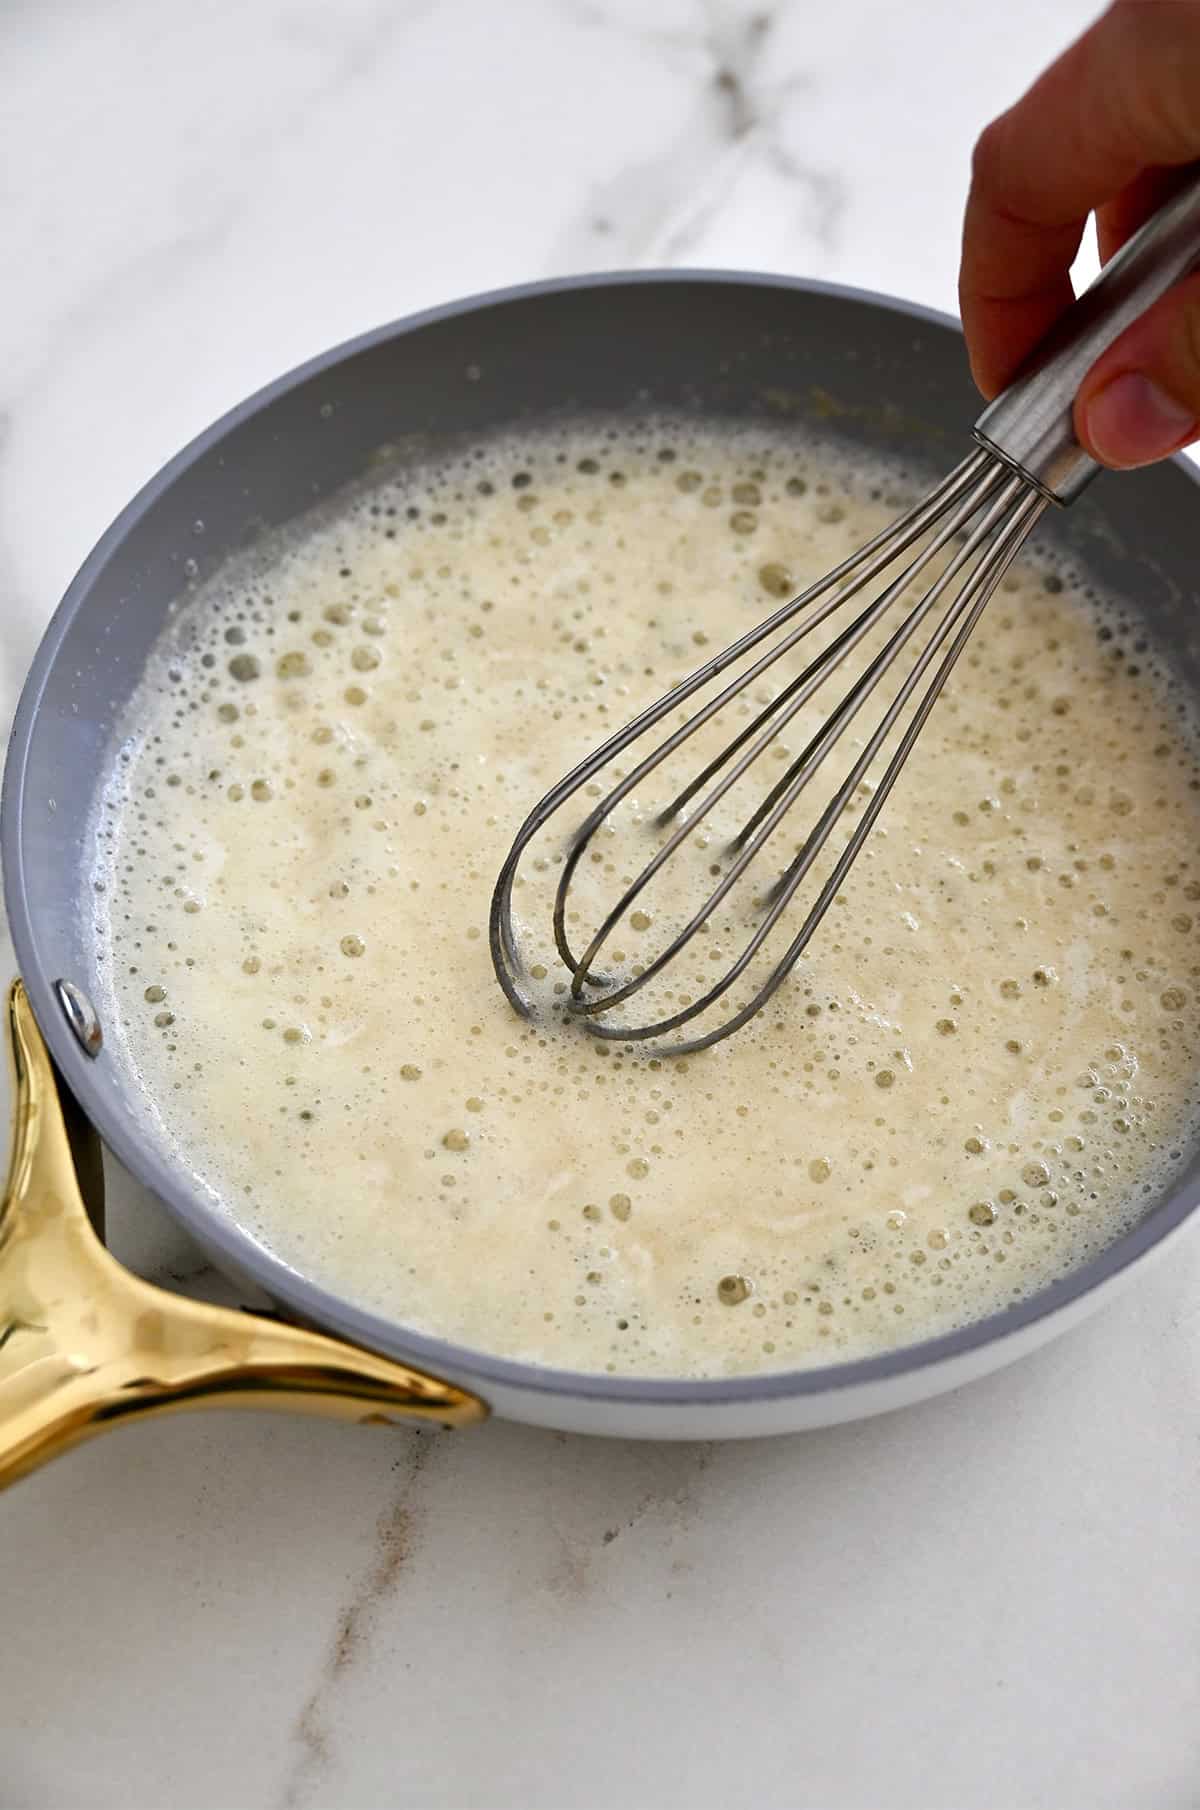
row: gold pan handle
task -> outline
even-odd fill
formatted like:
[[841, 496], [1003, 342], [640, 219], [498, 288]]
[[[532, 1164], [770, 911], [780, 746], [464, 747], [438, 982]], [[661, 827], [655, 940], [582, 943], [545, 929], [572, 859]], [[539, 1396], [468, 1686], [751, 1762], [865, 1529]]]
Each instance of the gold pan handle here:
[[0, 1210], [0, 1489], [80, 1441], [128, 1419], [187, 1408], [217, 1406], [287, 1409], [381, 1425], [408, 1419], [458, 1427], [486, 1418], [486, 1403], [455, 1386], [327, 1336], [255, 1314], [179, 1297], [132, 1276], [109, 1254], [93, 1229], [80, 1188], [81, 1162], [73, 1151], [56, 1077], [21, 981], [7, 995], [7, 1028], [14, 1098], [10, 1171]]

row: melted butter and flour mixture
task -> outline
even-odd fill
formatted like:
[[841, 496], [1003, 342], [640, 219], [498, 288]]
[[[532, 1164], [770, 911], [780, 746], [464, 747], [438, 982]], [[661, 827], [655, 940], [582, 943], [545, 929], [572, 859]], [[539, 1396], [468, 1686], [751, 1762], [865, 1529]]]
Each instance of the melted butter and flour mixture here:
[[[270, 558], [204, 586], [181, 608], [122, 727], [117, 776], [97, 809], [104, 1004], [179, 1155], [237, 1218], [283, 1258], [366, 1307], [479, 1349], [581, 1370], [698, 1376], [811, 1364], [873, 1353], [999, 1310], [1095, 1253], [1140, 1214], [1194, 1131], [1200, 803], [1193, 726], [1119, 609], [1030, 560], [1004, 581], [812, 950], [767, 1012], [733, 1039], [685, 1061], [593, 1041], [576, 1024], [515, 1018], [492, 977], [485, 927], [491, 884], [518, 822], [549, 783], [643, 704], [892, 519], [900, 477], [836, 465], [793, 433], [592, 425], [484, 447], [424, 475], [383, 476]], [[533, 865], [515, 900], [529, 935], [548, 941], [548, 892], [558, 854]], [[654, 914], [632, 918], [612, 961], [632, 971]]]

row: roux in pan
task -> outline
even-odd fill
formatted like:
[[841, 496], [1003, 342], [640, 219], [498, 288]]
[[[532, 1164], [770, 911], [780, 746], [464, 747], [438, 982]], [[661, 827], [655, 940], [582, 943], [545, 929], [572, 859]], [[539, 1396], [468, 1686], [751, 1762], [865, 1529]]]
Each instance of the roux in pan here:
[[[1072, 574], [1023, 561], [995, 597], [827, 924], [769, 1011], [729, 1042], [682, 1062], [595, 1041], [563, 1019], [547, 926], [555, 854], [532, 863], [516, 904], [531, 939], [544, 939], [546, 1013], [532, 1025], [514, 1017], [493, 980], [485, 935], [490, 886], [517, 823], [551, 778], [674, 680], [891, 519], [903, 478], [784, 435], [666, 423], [595, 423], [492, 444], [435, 471], [380, 481], [264, 562], [231, 572], [189, 600], [120, 728], [124, 754], [100, 809], [100, 892], [111, 1000], [106, 1004], [173, 1144], [219, 1199], [279, 1255], [368, 1308], [480, 1349], [581, 1370], [699, 1377], [863, 1356], [982, 1317], [1067, 1270], [1126, 1228], [1194, 1134], [1200, 815], [1194, 730], [1120, 611]], [[643, 959], [695, 871], [682, 869], [614, 941], [616, 970]], [[690, 952], [691, 983], [733, 925]]]

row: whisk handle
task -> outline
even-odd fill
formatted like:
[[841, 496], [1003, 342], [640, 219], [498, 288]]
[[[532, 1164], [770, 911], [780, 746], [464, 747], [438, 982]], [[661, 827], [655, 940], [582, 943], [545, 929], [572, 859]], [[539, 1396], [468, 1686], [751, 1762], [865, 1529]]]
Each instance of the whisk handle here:
[[1183, 276], [1200, 264], [1200, 167], [1195, 169], [1180, 189], [1125, 243], [1062, 318], [1015, 380], [985, 409], [975, 425], [975, 438], [1019, 471], [1054, 503], [1070, 505], [1102, 467], [1080, 446], [1073, 429], [1073, 403], [1081, 381], [1096, 359], [1138, 318]]

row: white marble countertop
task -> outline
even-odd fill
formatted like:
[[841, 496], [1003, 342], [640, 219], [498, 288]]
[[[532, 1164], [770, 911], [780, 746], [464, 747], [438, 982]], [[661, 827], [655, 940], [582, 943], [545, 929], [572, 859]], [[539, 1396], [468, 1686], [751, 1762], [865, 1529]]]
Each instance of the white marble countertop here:
[[[876, 1422], [769, 1443], [669, 1448], [570, 1439], [501, 1425], [442, 1439], [234, 1414], [158, 1422], [87, 1447], [0, 1499], [0, 1806], [201, 1806], [794, 1807], [810, 1810], [1193, 1810], [1200, 1801], [1200, 1242], [1193, 1237], [1117, 1305], [1043, 1354], [961, 1394]], [[1092, 12], [1091, 0], [842, 1], [562, 0], [12, 0], [0, 9], [0, 173], [5, 279], [0, 299], [0, 709], [6, 722], [36, 637], [70, 574], [117, 509], [167, 455], [244, 393], [332, 341], [452, 295], [559, 271], [666, 262], [758, 266], [862, 283], [952, 308], [959, 214], [973, 133]], [[145, 1195], [118, 1182], [114, 1243], [148, 1274], [209, 1293], [217, 1284]]]

